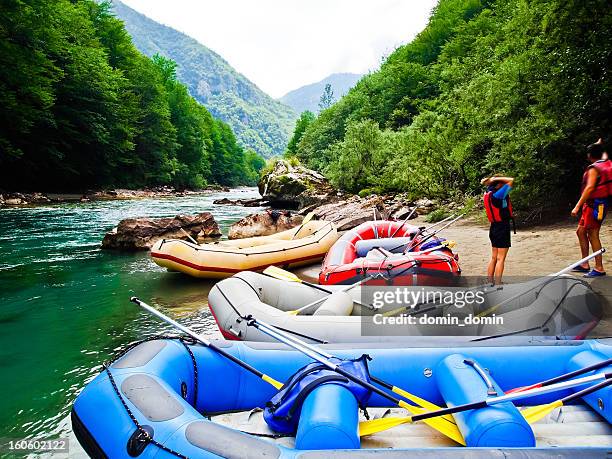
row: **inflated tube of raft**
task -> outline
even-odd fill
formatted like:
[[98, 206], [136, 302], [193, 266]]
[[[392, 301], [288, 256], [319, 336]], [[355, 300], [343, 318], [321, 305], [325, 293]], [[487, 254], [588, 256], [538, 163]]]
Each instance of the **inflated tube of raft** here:
[[357, 257], [365, 257], [369, 251], [375, 248], [382, 248], [386, 250], [392, 251], [392, 253], [401, 253], [407, 245], [411, 243], [412, 239], [411, 237], [395, 237], [393, 238], [380, 238], [376, 239], [360, 240], [355, 243], [355, 246]]
[[[535, 437], [533, 431], [513, 403], [508, 402], [488, 407], [454, 414], [454, 418], [465, 439], [467, 447], [535, 447]], [[490, 390], [489, 383], [499, 396], [504, 393], [490, 375], [474, 360], [460, 354], [451, 354], [441, 361], [437, 366], [435, 371], [438, 388], [448, 406], [452, 406], [479, 401], [486, 398]], [[466, 364], [466, 360], [474, 362], [474, 366]]]
[[353, 299], [347, 292], [335, 292], [329, 296], [313, 314], [315, 316], [350, 316], [353, 310]]
[[[608, 386], [584, 397], [584, 401], [590, 405], [593, 409], [608, 421], [612, 423], [612, 386]], [[577, 354], [568, 361], [567, 372], [571, 372], [606, 360], [610, 357], [604, 355], [599, 352], [592, 350], [587, 350]], [[591, 373], [585, 375], [600, 373], [606, 373], [611, 371], [612, 366], [608, 366]], [[574, 392], [584, 389], [586, 386], [574, 388]]]
[[358, 406], [356, 398], [347, 388], [337, 384], [323, 384], [312, 391], [307, 397], [303, 403], [295, 441], [296, 449], [305, 450], [351, 449], [360, 449], [360, 442], [358, 432]]

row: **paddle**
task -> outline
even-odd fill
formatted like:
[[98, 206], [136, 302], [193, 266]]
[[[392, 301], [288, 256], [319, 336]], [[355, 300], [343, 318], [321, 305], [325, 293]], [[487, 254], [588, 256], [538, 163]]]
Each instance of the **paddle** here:
[[[481, 401], [464, 404], [406, 417], [393, 417], [371, 420], [360, 423], [360, 435], [367, 435], [391, 428], [406, 423], [421, 421], [443, 415], [447, 415], [482, 408], [516, 400], [541, 395], [591, 383], [605, 378], [605, 386], [611, 383], [612, 373], [601, 373], [582, 378], [554, 384], [544, 387], [531, 389], [520, 392], [487, 398]], [[521, 413], [528, 423], [532, 424], [559, 406], [568, 401], [588, 394], [602, 388], [604, 384], [602, 383], [557, 401], [548, 404], [536, 406], [524, 409]]]
[[406, 223], [412, 216], [416, 211], [417, 209], [416, 205], [403, 221], [401, 225], [391, 234], [390, 238], [393, 238]]
[[182, 228], [179, 229], [195, 244], [198, 245], [197, 241], [186, 231]]
[[[542, 279], [541, 284], [545, 284], [560, 276], [569, 272], [573, 269], [579, 266], [593, 258], [601, 254], [605, 253], [606, 249], [604, 248], [601, 249], [574, 263], [573, 263], [556, 273], [550, 274]], [[482, 317], [488, 315], [496, 310], [501, 306], [510, 302], [516, 299], [530, 291], [538, 287], [534, 286], [526, 291], [520, 292], [505, 300], [478, 314], [477, 317]]]
[[506, 391], [507, 394], [512, 393], [519, 392], [536, 388], [550, 385], [566, 379], [573, 378], [582, 374], [602, 368], [612, 364], [612, 358], [607, 359], [592, 365], [587, 366], [577, 370], [560, 375], [556, 377], [546, 380], [530, 385], [516, 388]]
[[[296, 310], [288, 311], [288, 314], [297, 315], [302, 312], [310, 308], [311, 307], [323, 302], [327, 299], [327, 297], [323, 297], [312, 302], [304, 306], [303, 306]], [[348, 285], [336, 291], [338, 292], [346, 292], [375, 277], [373, 276], [366, 276], [365, 278], [356, 283]], [[364, 306], [372, 310], [376, 309], [372, 305], [368, 304], [364, 304]], [[362, 305], [362, 302], [357, 304]]]
[[301, 224], [293, 235], [291, 239], [292, 240], [296, 239], [295, 238], [301, 230], [307, 223], [311, 221], [315, 214], [314, 210], [313, 212], [309, 212], [304, 218]]
[[525, 408], [526, 409], [521, 410], [521, 414], [526, 418], [531, 425], [543, 418], [555, 409], [564, 405], [576, 399], [583, 397], [612, 384], [612, 379], [606, 379], [604, 381], [582, 390], [564, 398], [548, 404]]
[[430, 239], [434, 236], [448, 227], [453, 224], [460, 219], [464, 217], [465, 214], [460, 214], [460, 215], [447, 222], [447, 223], [432, 233], [428, 234], [426, 237], [419, 241], [416, 240], [416, 234], [412, 241], [407, 248], [405, 248], [403, 252], [405, 253], [409, 251], [417, 245], [417, 243], [421, 245]]
[[186, 327], [180, 324], [144, 302], [136, 297], [131, 297], [129, 300], [167, 323], [173, 326], [224, 357], [230, 360], [234, 363], [257, 376], [277, 389], [281, 389], [284, 384], [261, 372], [245, 362], [228, 353]]
[[[427, 232], [431, 231], [431, 229], [436, 227], [443, 223], [444, 223], [453, 218], [453, 215], [450, 216], [427, 227], [422, 227], [412, 236], [412, 240], [411, 242], [415, 240], [415, 238]], [[391, 249], [391, 251], [395, 250], [401, 247], [402, 247], [403, 243]]]
[[376, 207], [373, 207], [373, 220], [374, 224], [373, 225], [372, 224], [373, 228], [375, 239], [378, 239], [379, 238], [378, 234], [378, 230], [376, 225], [375, 223], [377, 222], [376, 213]]
[[[271, 277], [281, 280], [303, 284], [323, 292], [330, 294], [334, 293], [333, 291], [319, 286], [319, 285], [304, 281], [294, 274], [290, 272], [274, 266], [270, 266], [264, 270], [263, 273]], [[288, 311], [289, 314], [296, 315], [301, 311], [309, 307], [325, 300], [325, 297], [323, 298], [294, 311]], [[356, 304], [373, 310], [374, 306], [363, 303], [357, 300], [353, 300]], [[350, 291], [350, 288], [345, 289]], [[351, 288], [356, 285], [352, 285]]]
[[[247, 325], [252, 326], [271, 337], [301, 352], [350, 380], [387, 399], [399, 406], [413, 413], [424, 414], [426, 409], [440, 409], [437, 406], [377, 378], [371, 376], [372, 381], [399, 394], [415, 403], [426, 405], [420, 407], [412, 406], [369, 383], [358, 378], [344, 370], [330, 360], [334, 356], [283, 332], [264, 322], [248, 316]], [[465, 445], [463, 437], [451, 416], [441, 416], [440, 418], [432, 419], [427, 418], [426, 423], [458, 443]]]

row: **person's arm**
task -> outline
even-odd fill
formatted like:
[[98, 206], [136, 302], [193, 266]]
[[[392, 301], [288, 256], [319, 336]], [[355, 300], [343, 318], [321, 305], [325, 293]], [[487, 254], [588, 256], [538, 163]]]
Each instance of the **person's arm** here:
[[493, 193], [493, 196], [497, 199], [503, 200], [506, 199], [509, 193], [512, 188], [510, 184], [506, 183]]
[[503, 182], [507, 184], [511, 187], [513, 186], [514, 178], [512, 177], [494, 176], [490, 176], [492, 177], [487, 177], [481, 180], [481, 184], [487, 186], [494, 182]]
[[571, 213], [572, 216], [577, 216], [581, 209], [583, 205], [589, 198], [596, 186], [596, 182], [598, 177], [598, 171], [594, 168], [589, 169], [587, 177], [587, 182], [585, 187], [578, 202], [574, 208]]

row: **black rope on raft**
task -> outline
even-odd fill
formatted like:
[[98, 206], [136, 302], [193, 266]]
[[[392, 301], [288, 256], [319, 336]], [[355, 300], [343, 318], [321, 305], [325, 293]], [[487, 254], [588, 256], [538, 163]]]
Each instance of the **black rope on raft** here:
[[[328, 341], [317, 338], [288, 329], [276, 326], [275, 327], [284, 332], [292, 334], [299, 337], [309, 339], [320, 344], [327, 344]], [[219, 286], [218, 282], [212, 287], [217, 289], [221, 294], [228, 304], [233, 310], [239, 318], [243, 320], [247, 320], [248, 316], [245, 316], [241, 314], [223, 291]]]
[[120, 400], [128, 415], [136, 427], [140, 435], [138, 441], [150, 443], [171, 454], [182, 459], [189, 459], [188, 456], [173, 450], [153, 439], [149, 433], [142, 427], [129, 407], [122, 396], [110, 371], [110, 366], [133, 349], [143, 343], [158, 340], [178, 340], [185, 348], [189, 355], [192, 362], [194, 375], [193, 406], [197, 411], [198, 379], [198, 371], [197, 362], [192, 350], [189, 346], [198, 343], [195, 339], [182, 335], [156, 335], [134, 342], [118, 353], [110, 360], [103, 364], [103, 370], [107, 375], [115, 393]]

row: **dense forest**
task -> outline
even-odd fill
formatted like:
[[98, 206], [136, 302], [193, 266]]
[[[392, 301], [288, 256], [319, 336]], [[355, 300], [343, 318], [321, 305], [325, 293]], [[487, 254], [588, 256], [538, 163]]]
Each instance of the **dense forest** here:
[[262, 158], [238, 145], [234, 134], [228, 125], [216, 119], [190, 96], [185, 85], [177, 80], [175, 62], [160, 56], [146, 57], [135, 48], [121, 21], [113, 16], [110, 3], [90, 0], [5, 0], [0, 7], [0, 188], [39, 190], [90, 188], [106, 186], [136, 187], [162, 185], [197, 188], [213, 183], [228, 185], [254, 183], [263, 164]]
[[123, 21], [136, 47], [146, 55], [151, 56], [158, 54], [171, 58], [178, 63], [177, 74], [180, 80], [186, 84], [191, 94], [200, 102], [206, 106], [213, 116], [227, 122], [232, 128], [240, 144], [257, 152], [265, 157], [281, 154], [287, 143], [297, 115], [290, 107], [273, 99], [236, 70], [220, 56], [194, 39], [170, 27], [160, 24], [132, 9], [118, 0], [113, 0], [113, 12]]
[[366, 76], [345, 96], [315, 119], [309, 113], [302, 117], [288, 153], [296, 156], [304, 163], [327, 174], [336, 185], [353, 192], [406, 190], [414, 196], [455, 197], [480, 192], [479, 180], [485, 175], [499, 172], [516, 176], [516, 200], [521, 207], [550, 204], [564, 205], [578, 189], [585, 160], [585, 145], [608, 135], [612, 126], [612, 80], [610, 76], [612, 45], [612, 11], [608, 0], [441, 0], [433, 11], [427, 26], [412, 42], [399, 48], [386, 59], [379, 70]]

